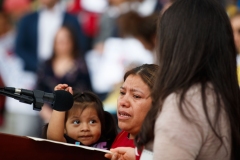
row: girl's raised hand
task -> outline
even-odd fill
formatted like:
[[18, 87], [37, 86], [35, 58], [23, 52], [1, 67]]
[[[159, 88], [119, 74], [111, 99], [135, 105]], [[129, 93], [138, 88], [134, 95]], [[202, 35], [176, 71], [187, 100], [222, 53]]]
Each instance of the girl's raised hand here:
[[59, 90], [64, 90], [69, 86], [66, 84], [58, 84], [58, 85], [54, 87], [54, 91]]
[[58, 84], [58, 85], [54, 87], [54, 91], [59, 90], [64, 90], [70, 92], [72, 95], [73, 93], [72, 87], [68, 86], [68, 84]]

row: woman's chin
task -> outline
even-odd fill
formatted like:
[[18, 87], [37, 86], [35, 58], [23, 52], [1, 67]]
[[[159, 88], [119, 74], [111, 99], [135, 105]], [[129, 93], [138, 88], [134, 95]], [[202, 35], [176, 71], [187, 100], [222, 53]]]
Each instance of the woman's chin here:
[[130, 123], [118, 121], [118, 125], [121, 130], [127, 131], [132, 127], [128, 124]]

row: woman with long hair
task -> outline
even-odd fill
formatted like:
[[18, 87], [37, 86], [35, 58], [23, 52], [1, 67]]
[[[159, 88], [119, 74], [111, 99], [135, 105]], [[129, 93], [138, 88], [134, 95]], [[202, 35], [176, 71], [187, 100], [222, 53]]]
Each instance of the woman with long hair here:
[[236, 60], [237, 52], [234, 45], [234, 40], [231, 25], [224, 9], [216, 0], [177, 0], [163, 15], [159, 23], [158, 47], [158, 58], [160, 69], [153, 93], [153, 98], [154, 104], [147, 116], [138, 135], [135, 140], [139, 149], [145, 146], [142, 156], [146, 155], [144, 152], [148, 150], [153, 152], [153, 159], [198, 159], [210, 160], [214, 159], [223, 160], [237, 159], [237, 154], [239, 154], [240, 134], [239, 121], [240, 123], [240, 93], [237, 79]]

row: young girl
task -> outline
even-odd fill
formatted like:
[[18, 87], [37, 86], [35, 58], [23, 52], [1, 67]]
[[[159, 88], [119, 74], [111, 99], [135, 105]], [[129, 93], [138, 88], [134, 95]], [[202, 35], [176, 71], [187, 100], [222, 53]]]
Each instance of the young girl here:
[[109, 149], [117, 133], [116, 124], [115, 126], [114, 120], [110, 113], [104, 111], [102, 103], [98, 97], [94, 93], [85, 91], [86, 92], [79, 92], [73, 93], [72, 88], [65, 84], [58, 84], [53, 90], [59, 90], [63, 89], [73, 94], [74, 103], [72, 107], [69, 111], [63, 112], [53, 110], [51, 118], [48, 126], [47, 133], [47, 139], [64, 142], [94, 147], [104, 149]]

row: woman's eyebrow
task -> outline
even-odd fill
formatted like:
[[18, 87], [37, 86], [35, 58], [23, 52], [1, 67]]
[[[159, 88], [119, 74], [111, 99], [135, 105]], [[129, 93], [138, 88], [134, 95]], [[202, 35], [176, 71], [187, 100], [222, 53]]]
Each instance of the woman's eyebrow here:
[[[143, 94], [145, 93], [140, 90], [133, 88], [131, 88], [130, 91], [133, 92], [139, 92]], [[120, 89], [127, 89], [125, 87], [121, 86]]]
[[145, 93], [143, 92], [142, 91], [137, 89], [131, 88], [130, 91], [133, 92], [139, 92], [143, 94]]
[[120, 89], [125, 89], [125, 87], [121, 86]]

